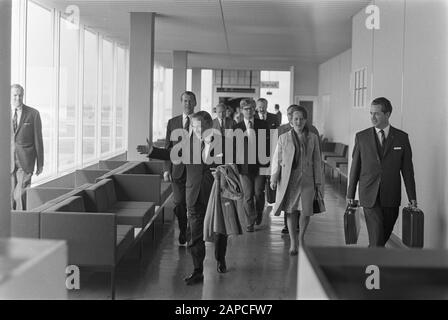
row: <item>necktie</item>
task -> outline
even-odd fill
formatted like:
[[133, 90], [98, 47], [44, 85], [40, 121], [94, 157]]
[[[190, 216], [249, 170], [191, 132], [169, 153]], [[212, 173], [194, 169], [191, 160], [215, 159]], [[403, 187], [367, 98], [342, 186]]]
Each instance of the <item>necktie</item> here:
[[15, 110], [13, 118], [13, 127], [14, 133], [16, 132], [18, 124], [17, 125], [17, 120], [18, 116], [17, 115], [17, 108], [15, 108]]
[[385, 139], [385, 134], [384, 130], [381, 129], [380, 131], [381, 137], [381, 142], [380, 140], [382, 148], [384, 149], [384, 145], [385, 141], [386, 137]]
[[252, 121], [250, 121], [248, 122], [249, 128], [249, 129], [253, 129], [253, 126]]
[[219, 120], [220, 124], [221, 135], [224, 136], [225, 132], [224, 124], [224, 120], [222, 119]]
[[184, 124], [184, 129], [187, 131], [189, 131], [190, 123], [190, 119], [187, 115], [185, 125]]

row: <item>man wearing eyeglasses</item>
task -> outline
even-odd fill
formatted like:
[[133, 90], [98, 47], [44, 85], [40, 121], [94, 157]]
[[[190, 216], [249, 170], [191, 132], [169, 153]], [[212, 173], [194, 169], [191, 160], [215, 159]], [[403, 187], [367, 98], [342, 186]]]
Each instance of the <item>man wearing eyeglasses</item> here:
[[[269, 164], [260, 164], [258, 154], [259, 156], [259, 133], [264, 129], [266, 133], [266, 151], [269, 147], [269, 129], [266, 121], [255, 118], [255, 101], [252, 99], [242, 99], [240, 105], [244, 118], [242, 122], [238, 123], [234, 126], [234, 130], [242, 130], [247, 136], [243, 146], [236, 146], [236, 149], [244, 153], [244, 159], [243, 163], [237, 163], [243, 190], [244, 197], [243, 206], [247, 222], [246, 232], [254, 232], [254, 223], [261, 224], [265, 201], [264, 189], [265, 185], [265, 176], [260, 174], [260, 167], [265, 167]], [[248, 155], [253, 150], [256, 152], [254, 157]], [[250, 161], [252, 158], [256, 160], [254, 162]]]

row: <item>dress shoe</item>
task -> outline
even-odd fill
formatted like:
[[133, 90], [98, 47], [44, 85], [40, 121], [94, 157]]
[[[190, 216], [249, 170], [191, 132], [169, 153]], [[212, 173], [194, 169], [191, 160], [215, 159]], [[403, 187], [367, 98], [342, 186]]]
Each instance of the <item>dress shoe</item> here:
[[262, 221], [262, 217], [264, 216], [260, 215], [262, 216], [257, 217], [256, 221], [256, 225], [260, 225]]
[[296, 256], [298, 254], [298, 250], [296, 249], [292, 249], [294, 250], [289, 250], [289, 255], [292, 256]]
[[217, 269], [218, 273], [226, 273], [227, 271], [226, 265], [225, 261], [222, 262], [218, 261], [217, 265]]
[[246, 227], [246, 231], [249, 232], [254, 232], [254, 225], [250, 225]]
[[203, 281], [204, 277], [202, 273], [193, 272], [190, 276], [187, 277], [183, 280], [185, 281], [187, 285], [192, 285], [200, 283], [204, 282]]
[[180, 232], [178, 240], [180, 245], [185, 245], [186, 243], [186, 237], [185, 232]]
[[281, 231], [282, 234], [289, 234], [289, 231], [287, 227], [284, 227]]

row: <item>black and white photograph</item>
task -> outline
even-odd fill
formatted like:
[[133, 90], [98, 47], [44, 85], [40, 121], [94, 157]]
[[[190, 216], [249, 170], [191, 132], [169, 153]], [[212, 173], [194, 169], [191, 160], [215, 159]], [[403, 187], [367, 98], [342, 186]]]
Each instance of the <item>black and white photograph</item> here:
[[0, 155], [0, 300], [143, 300], [167, 318], [273, 317], [286, 310], [299, 310], [303, 300], [448, 300], [448, 0], [0, 0]]

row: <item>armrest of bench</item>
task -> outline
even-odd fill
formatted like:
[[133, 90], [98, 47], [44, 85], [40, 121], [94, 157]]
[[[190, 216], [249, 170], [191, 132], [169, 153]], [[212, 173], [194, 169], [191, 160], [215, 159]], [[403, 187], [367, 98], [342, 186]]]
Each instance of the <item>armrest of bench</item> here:
[[61, 239], [67, 241], [68, 251], [68, 262], [72, 264], [86, 266], [114, 266], [116, 261], [116, 245], [117, 233], [116, 216], [112, 213], [70, 212], [56, 211], [50, 211], [51, 209], [41, 213], [41, 218], [40, 233], [42, 239]]

